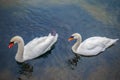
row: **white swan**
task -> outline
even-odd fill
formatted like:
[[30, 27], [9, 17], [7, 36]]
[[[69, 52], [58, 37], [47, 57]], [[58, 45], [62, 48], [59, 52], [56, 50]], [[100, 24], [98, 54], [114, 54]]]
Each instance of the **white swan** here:
[[18, 36], [16, 36], [11, 39], [8, 47], [10, 48], [13, 47], [14, 44], [17, 43], [18, 43], [18, 50], [16, 54], [15, 58], [17, 62], [24, 62], [24, 61], [32, 59], [37, 57], [45, 53], [49, 50], [50, 50], [53, 44], [57, 41], [58, 35], [57, 33], [53, 32], [54, 33], [49, 33], [49, 35], [47, 36], [36, 38], [34, 39], [24, 46], [24, 41], [22, 37]]
[[94, 36], [96, 37], [91, 37], [87, 39], [81, 43], [82, 39], [81, 35], [78, 33], [73, 33], [75, 34], [71, 34], [73, 35], [67, 40], [70, 41], [74, 39], [78, 40], [76, 42], [72, 47], [72, 51], [75, 53], [86, 56], [91, 56], [96, 55], [101, 52], [103, 51], [110, 46], [115, 43], [118, 39], [112, 39], [104, 37]]

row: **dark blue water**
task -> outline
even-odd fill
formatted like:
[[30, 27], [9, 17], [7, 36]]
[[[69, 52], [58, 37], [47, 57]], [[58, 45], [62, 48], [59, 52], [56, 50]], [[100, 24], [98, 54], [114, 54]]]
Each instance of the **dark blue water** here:
[[[120, 6], [120, 2], [116, 0], [105, 0], [107, 1], [101, 0], [74, 0], [76, 1], [70, 0], [66, 0], [62, 1], [56, 0], [49, 0], [51, 1], [46, 0], [42, 1], [43, 0], [19, 0], [21, 1], [12, 0], [6, 1], [8, 0], [1, 0], [0, 3], [0, 80], [119, 80], [120, 78], [120, 41], [119, 41], [114, 45], [102, 53], [96, 56], [92, 57], [76, 57], [74, 53], [72, 53], [71, 48], [74, 43], [74, 41], [70, 43], [67, 40], [70, 35], [75, 32], [77, 32], [81, 34], [83, 38], [83, 40], [89, 37], [94, 36], [105, 36], [111, 38], [120, 38], [120, 23], [119, 25], [120, 19], [120, 9], [119, 11]], [[53, 48], [53, 49], [48, 52], [44, 55], [41, 56], [37, 58], [26, 62], [22, 64], [17, 63], [14, 58], [15, 55], [17, 50], [17, 45], [15, 46], [11, 49], [8, 48], [8, 44], [11, 38], [16, 35], [22, 36], [25, 42], [26, 43], [27, 43], [31, 40], [36, 37], [48, 35], [48, 33], [52, 31], [52, 30], [56, 30], [56, 31], [59, 35], [58, 41], [57, 42]]]

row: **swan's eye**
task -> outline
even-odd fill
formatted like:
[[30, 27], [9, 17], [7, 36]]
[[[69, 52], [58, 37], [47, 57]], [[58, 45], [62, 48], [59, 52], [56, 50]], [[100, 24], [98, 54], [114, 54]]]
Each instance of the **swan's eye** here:
[[70, 41], [74, 39], [74, 36], [72, 36], [67, 40]]
[[69, 37], [72, 38], [74, 38], [74, 36]]
[[12, 48], [14, 46], [14, 42], [10, 42], [8, 46], [10, 48]]

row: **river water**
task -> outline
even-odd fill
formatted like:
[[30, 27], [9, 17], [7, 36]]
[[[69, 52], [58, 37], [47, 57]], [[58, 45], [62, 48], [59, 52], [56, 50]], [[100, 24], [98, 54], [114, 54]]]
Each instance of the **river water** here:
[[[83, 39], [84, 40], [89, 37], [96, 36], [105, 36], [111, 38], [120, 38], [120, 23], [119, 25], [120, 17], [120, 3], [119, 1], [111, 0], [105, 0], [107, 1], [101, 0], [17, 0], [0, 0], [0, 80], [120, 80], [120, 41], [116, 42], [115, 45], [112, 46], [100, 54], [96, 56], [90, 57], [83, 57], [85, 56], [76, 57], [74, 53], [70, 50], [75, 41], [71, 42], [71, 43], [67, 41], [68, 38], [72, 33], [77, 32], [81, 34]], [[21, 64], [16, 62], [14, 58], [15, 55], [17, 50], [17, 45], [16, 45], [11, 49], [8, 48], [8, 45], [11, 38], [16, 35], [22, 36], [25, 42], [25, 44], [27, 43], [34, 38], [37, 37], [48, 35], [48, 33], [52, 31], [52, 30], [56, 30], [56, 31], [59, 35], [58, 41], [57, 42], [53, 48], [53, 49], [46, 53], [46, 54], [39, 57]]]

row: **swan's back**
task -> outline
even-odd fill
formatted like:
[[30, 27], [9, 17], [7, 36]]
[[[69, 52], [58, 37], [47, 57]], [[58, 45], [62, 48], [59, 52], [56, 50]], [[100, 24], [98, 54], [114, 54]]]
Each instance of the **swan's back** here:
[[78, 53], [89, 56], [90, 55], [96, 55], [101, 52], [103, 51], [110, 46], [115, 43], [118, 39], [112, 39], [104, 37], [92, 37], [87, 39], [81, 43], [77, 50]]
[[53, 43], [54, 45], [57, 40], [58, 36], [58, 34], [56, 33], [52, 34], [54, 33], [49, 33], [49, 35], [47, 36], [36, 38], [31, 41], [27, 44], [26, 44], [24, 48], [25, 48], [24, 51], [24, 58], [25, 60], [32, 59], [41, 55], [45, 53], [50, 50], [53, 45]]

